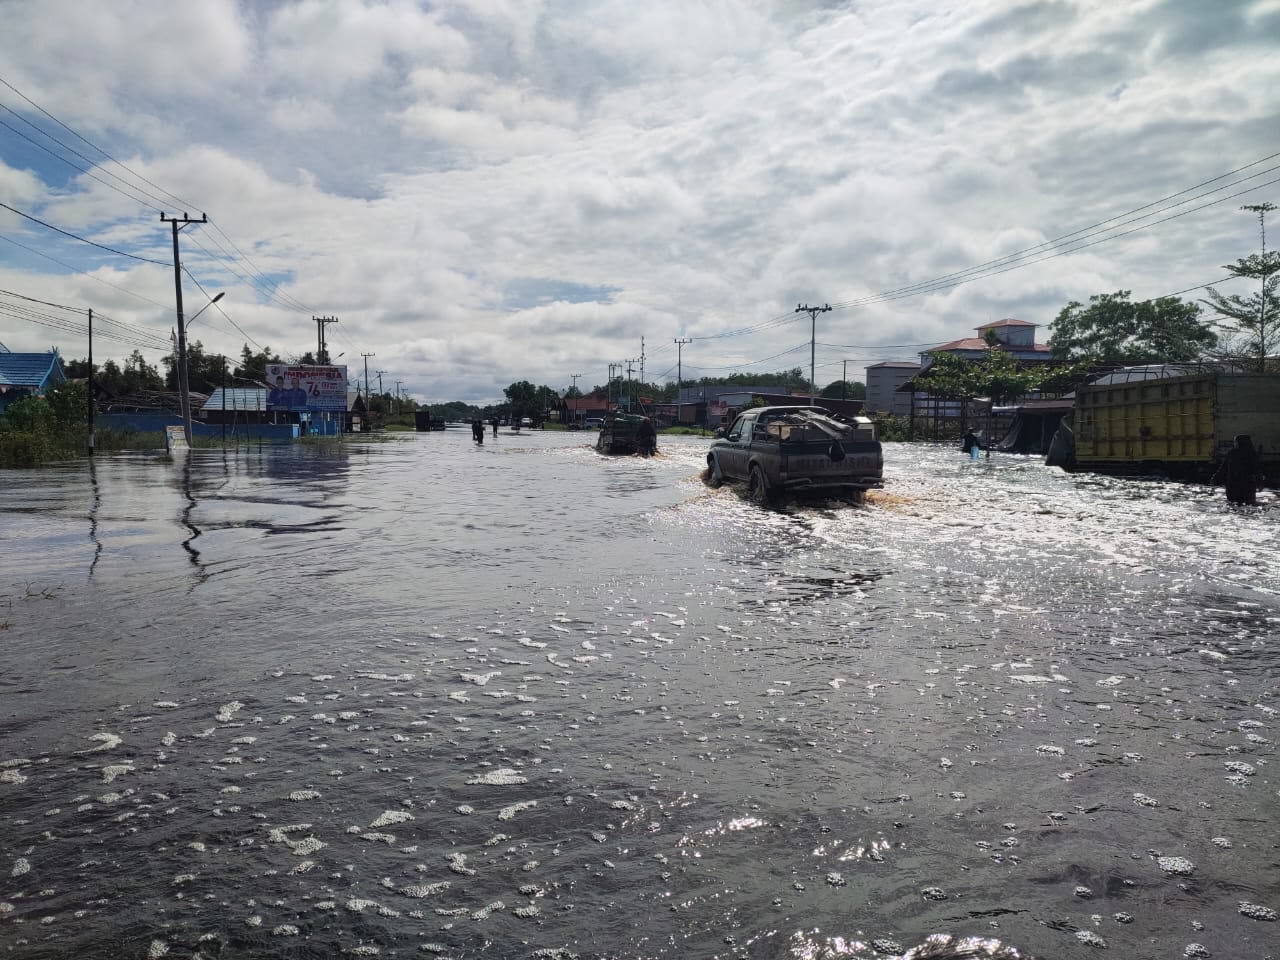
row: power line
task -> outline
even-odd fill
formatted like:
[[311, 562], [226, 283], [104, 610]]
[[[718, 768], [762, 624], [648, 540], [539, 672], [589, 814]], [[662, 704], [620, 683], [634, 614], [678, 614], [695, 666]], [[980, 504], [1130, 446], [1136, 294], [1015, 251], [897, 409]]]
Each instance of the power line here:
[[207, 290], [202, 286], [197, 278], [193, 275], [189, 269], [183, 266], [183, 271], [193, 282], [201, 292], [210, 302], [218, 312], [240, 332], [248, 341], [256, 346], [261, 350], [266, 349], [239, 326], [209, 294]]
[[53, 262], [71, 271], [108, 286], [133, 297], [162, 308], [167, 308], [168, 304], [164, 304], [94, 275], [71, 265], [66, 262], [6, 236], [0, 235], [0, 239]]
[[42, 107], [2, 77], [0, 77], [0, 83], [20, 97], [38, 111], [63, 128], [112, 162], [128, 172], [132, 176], [162, 192], [171, 200], [188, 209], [197, 208], [197, 204], [192, 204], [173, 194], [134, 171], [126, 165], [109, 154], [102, 148], [85, 137]]
[[[37, 148], [98, 182], [138, 203], [158, 212], [161, 208], [153, 205], [129, 192], [106, 181], [94, 174], [91, 170], [84, 168], [40, 143], [4, 121], [0, 119], [0, 127], [4, 127], [30, 143]], [[20, 119], [30, 123], [5, 105], [0, 104], [0, 109], [8, 110]]]
[[135, 255], [85, 238], [56, 226], [0, 201], [0, 206], [28, 220], [32, 221], [58, 233], [87, 244], [117, 255], [138, 261], [163, 266], [169, 266], [163, 262]]
[[[1203, 185], [1231, 175], [1226, 174], [1170, 196], [1100, 222], [1114, 225], [1101, 230], [1087, 227], [979, 265], [906, 286], [834, 304], [837, 309], [888, 301], [949, 289], [972, 280], [994, 276], [1081, 250], [1135, 233], [1280, 182], [1278, 178], [1248, 187], [1236, 193], [1216, 198], [1189, 209], [1115, 233], [1117, 228], [1194, 201], [1280, 169], [1280, 165], [1275, 165], [1244, 178], [1137, 217], [1128, 217], [1132, 213], [1152, 207], [1192, 191]], [[1024, 259], [1038, 250], [1053, 249], [1053, 253], [1032, 259]], [[1242, 170], [1280, 155], [1274, 155], [1237, 169]], [[1060, 244], [1065, 249], [1055, 249]]]

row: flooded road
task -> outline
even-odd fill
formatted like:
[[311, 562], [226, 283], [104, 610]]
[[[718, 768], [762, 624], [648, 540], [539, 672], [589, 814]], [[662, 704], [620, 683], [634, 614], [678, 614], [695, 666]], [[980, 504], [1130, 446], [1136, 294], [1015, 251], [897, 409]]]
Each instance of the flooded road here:
[[129, 454], [0, 477], [0, 951], [19, 957], [795, 957], [891, 957], [937, 933], [994, 938], [1040, 957], [1265, 957], [1280, 943], [1280, 785], [1272, 765], [1280, 732], [1280, 505], [1230, 511], [1217, 490], [1060, 474], [1024, 457], [970, 463], [952, 450], [886, 445], [887, 491], [867, 509], [796, 508], [767, 513], [697, 480], [707, 441], [668, 437], [657, 460], [599, 459], [581, 433], [505, 434], [477, 449], [462, 430], [343, 447], [194, 452], [186, 466]]

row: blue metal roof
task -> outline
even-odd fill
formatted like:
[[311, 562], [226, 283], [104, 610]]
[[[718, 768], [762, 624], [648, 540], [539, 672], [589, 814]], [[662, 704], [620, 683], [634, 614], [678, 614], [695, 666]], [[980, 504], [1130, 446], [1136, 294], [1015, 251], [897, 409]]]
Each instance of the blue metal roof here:
[[55, 351], [40, 353], [8, 353], [0, 352], [0, 386], [11, 387], [22, 387], [40, 390], [65, 380], [59, 356]]

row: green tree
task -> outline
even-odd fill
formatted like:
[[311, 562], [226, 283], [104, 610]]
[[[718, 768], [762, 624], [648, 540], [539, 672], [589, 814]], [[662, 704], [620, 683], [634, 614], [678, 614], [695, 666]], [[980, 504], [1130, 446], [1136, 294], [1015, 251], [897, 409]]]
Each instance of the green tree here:
[[528, 380], [515, 381], [503, 390], [510, 408], [512, 418], [530, 417], [537, 408], [538, 388]]
[[238, 365], [234, 368], [233, 375], [237, 378], [259, 382], [266, 382], [266, 368], [268, 364], [277, 364], [282, 362], [278, 354], [269, 347], [265, 347], [254, 353], [247, 344], [243, 344]]
[[1073, 300], [1060, 312], [1051, 325], [1050, 347], [1054, 358], [1061, 361], [1086, 361], [1098, 364], [1131, 364], [1192, 361], [1204, 355], [1214, 347], [1217, 337], [1208, 323], [1202, 321], [1200, 307], [1176, 297], [1167, 297], [1135, 303], [1130, 301], [1130, 291], [1121, 291], [1091, 296], [1088, 306]]
[[866, 389], [865, 384], [857, 381], [833, 381], [821, 390], [819, 396], [832, 399], [839, 399], [846, 398], [852, 400], [865, 399]]
[[1212, 287], [1205, 288], [1208, 298], [1205, 302], [1224, 321], [1221, 325], [1227, 335], [1221, 353], [1234, 358], [1246, 357], [1259, 373], [1266, 372], [1275, 362], [1272, 358], [1280, 349], [1280, 252], [1253, 254], [1223, 267], [1235, 277], [1253, 280], [1259, 284], [1256, 292], [1244, 296], [1237, 294], [1225, 297]]

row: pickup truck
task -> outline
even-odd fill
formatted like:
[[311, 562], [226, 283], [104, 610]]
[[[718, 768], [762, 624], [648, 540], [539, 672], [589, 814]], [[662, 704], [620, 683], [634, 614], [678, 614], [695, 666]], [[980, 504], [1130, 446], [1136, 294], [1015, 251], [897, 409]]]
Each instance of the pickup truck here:
[[707, 454], [707, 483], [715, 488], [728, 481], [746, 480], [749, 498], [761, 505], [774, 505], [789, 495], [844, 496], [861, 503], [867, 489], [883, 486], [883, 454], [871, 420], [859, 417], [844, 423], [822, 407], [777, 406], [749, 409], [738, 416], [722, 437], [713, 442]]

